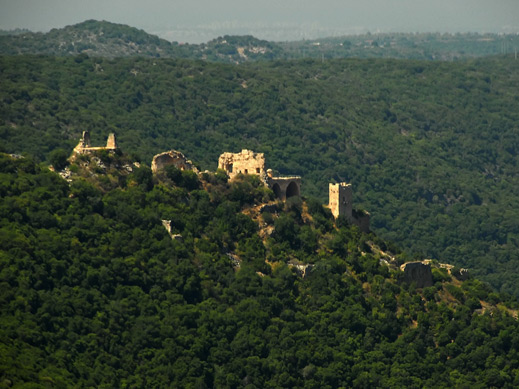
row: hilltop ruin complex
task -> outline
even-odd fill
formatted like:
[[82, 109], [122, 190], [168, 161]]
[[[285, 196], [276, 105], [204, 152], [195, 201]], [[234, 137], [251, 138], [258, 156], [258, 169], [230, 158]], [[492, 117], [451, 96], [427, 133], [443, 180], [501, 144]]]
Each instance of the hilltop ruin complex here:
[[[301, 180], [301, 176], [274, 177], [271, 169], [265, 170], [265, 159], [263, 153], [256, 153], [250, 150], [243, 149], [240, 153], [233, 153], [227, 152], [220, 155], [219, 159], [218, 168], [223, 169], [228, 175], [231, 180], [239, 174], [254, 174], [259, 176], [273, 191], [277, 198], [284, 200], [293, 196], [300, 196]], [[354, 210], [352, 206], [353, 193], [351, 184], [343, 183], [334, 184], [330, 182], [329, 187], [329, 207], [334, 217], [345, 217], [348, 223], [358, 226], [364, 232], [369, 232], [370, 226], [370, 213]]]
[[[284, 201], [293, 196], [300, 196], [301, 190], [301, 176], [274, 176], [271, 169], [265, 170], [265, 158], [263, 153], [258, 153], [245, 149], [238, 153], [225, 152], [219, 156], [218, 168], [224, 170], [232, 181], [238, 174], [250, 174], [257, 175], [274, 193], [277, 198]], [[345, 217], [349, 224], [357, 225], [363, 232], [369, 232], [370, 222], [370, 215], [366, 212], [360, 212], [353, 209], [352, 204], [353, 194], [351, 184], [343, 183], [329, 183], [329, 202], [328, 206], [335, 218]], [[154, 155], [151, 166], [153, 174], [171, 165], [181, 170], [191, 170], [199, 174], [198, 168], [180, 152], [173, 150]], [[73, 151], [74, 154], [83, 154], [100, 150], [114, 151], [118, 149], [115, 134], [109, 134], [105, 147], [91, 147], [90, 135], [88, 131], [83, 131], [81, 139]]]

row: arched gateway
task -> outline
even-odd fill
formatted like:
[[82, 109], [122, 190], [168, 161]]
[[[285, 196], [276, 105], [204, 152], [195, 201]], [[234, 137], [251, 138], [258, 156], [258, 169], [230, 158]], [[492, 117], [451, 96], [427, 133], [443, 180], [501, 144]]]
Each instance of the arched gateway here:
[[300, 196], [301, 177], [297, 176], [290, 177], [268, 177], [268, 185], [273, 191], [277, 198], [284, 200], [294, 196]]

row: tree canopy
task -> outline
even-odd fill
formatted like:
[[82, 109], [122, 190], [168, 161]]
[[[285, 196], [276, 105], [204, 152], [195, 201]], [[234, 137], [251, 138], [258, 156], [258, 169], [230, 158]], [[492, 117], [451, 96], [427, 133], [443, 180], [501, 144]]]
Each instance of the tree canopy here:
[[519, 244], [518, 205], [516, 197], [519, 102], [516, 97], [519, 86], [515, 60], [498, 57], [452, 62], [374, 59], [277, 61], [236, 65], [226, 65], [187, 60], [128, 58], [110, 60], [82, 55], [65, 58], [28, 56], [0, 57], [0, 148], [9, 153], [27, 153], [41, 160], [50, 160], [52, 151], [61, 148], [71, 151], [83, 130], [91, 130], [93, 144], [103, 144], [109, 132], [116, 132], [122, 150], [138, 155], [148, 164], [154, 154], [173, 148], [181, 151], [199, 163], [202, 169], [214, 170], [220, 153], [246, 148], [265, 153], [267, 165], [282, 174], [298, 174], [303, 176], [302, 193], [326, 201], [328, 182], [347, 181], [353, 184], [356, 205], [371, 212], [373, 229], [379, 236], [398, 243], [409, 252], [467, 268], [499, 290], [517, 295], [516, 252]]
[[[242, 176], [229, 183], [218, 173], [204, 173], [196, 179], [197, 185], [170, 169], [148, 179], [142, 167], [123, 177], [118, 187], [99, 190], [100, 171], [86, 179], [78, 175], [69, 183], [29, 158], [0, 155], [0, 377], [3, 386], [176, 387], [439, 387], [478, 385], [508, 388], [519, 385], [517, 304], [475, 279], [461, 283], [441, 269], [433, 269], [434, 286], [423, 289], [400, 281], [401, 273], [382, 264], [377, 245], [388, 251], [391, 245], [342, 222], [335, 225], [330, 214], [317, 200], [276, 203], [269, 217], [246, 216], [259, 205], [272, 201], [271, 193], [253, 176]], [[289, 264], [294, 260], [314, 266], [304, 277]], [[161, 223], [166, 219], [171, 221], [171, 233], [182, 236], [173, 240]], [[407, 254], [394, 252], [400, 262]], [[274, 234], [262, 234], [274, 225]]]

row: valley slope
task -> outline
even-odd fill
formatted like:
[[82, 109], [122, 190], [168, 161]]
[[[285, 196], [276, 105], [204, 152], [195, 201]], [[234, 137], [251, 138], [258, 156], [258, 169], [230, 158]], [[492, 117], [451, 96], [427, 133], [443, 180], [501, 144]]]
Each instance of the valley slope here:
[[[98, 151], [76, 157], [69, 167], [74, 174], [70, 183], [28, 158], [0, 154], [0, 384], [4, 387], [230, 387], [435, 387], [476, 386], [511, 387], [519, 385], [517, 304], [476, 279], [461, 282], [443, 269], [432, 269], [432, 286], [417, 289], [415, 282], [406, 282], [382, 248], [400, 263], [407, 257], [373, 234], [365, 234], [341, 220], [334, 221], [329, 211], [314, 200], [304, 201], [294, 196], [286, 202], [273, 201], [273, 193], [255, 176], [239, 176], [230, 183], [222, 171], [197, 174], [169, 167], [155, 175], [143, 164], [139, 167], [124, 153]], [[267, 202], [271, 211], [260, 216], [251, 211]], [[164, 227], [163, 220], [170, 220], [171, 236]], [[303, 274], [294, 265], [310, 265]]]
[[269, 166], [281, 174], [298, 174], [303, 176], [303, 194], [325, 201], [329, 181], [348, 181], [353, 184], [356, 203], [372, 213], [372, 229], [382, 237], [398, 243], [411, 255], [417, 254], [466, 267], [499, 290], [517, 294], [517, 252], [519, 244], [517, 155], [519, 146], [518, 62], [512, 59], [492, 58], [455, 62], [430, 62], [406, 60], [377, 60], [283, 61], [229, 65], [187, 60], [129, 58], [113, 59], [81, 57], [4, 56], [0, 58], [0, 137], [3, 150], [12, 153], [30, 153], [43, 161], [56, 147], [71, 151], [83, 130], [91, 130], [95, 142], [104, 140], [109, 132], [116, 132], [122, 149], [149, 163], [152, 155], [170, 148], [181, 150], [199, 163], [202, 169], [215, 169], [219, 153], [246, 148], [265, 153]]

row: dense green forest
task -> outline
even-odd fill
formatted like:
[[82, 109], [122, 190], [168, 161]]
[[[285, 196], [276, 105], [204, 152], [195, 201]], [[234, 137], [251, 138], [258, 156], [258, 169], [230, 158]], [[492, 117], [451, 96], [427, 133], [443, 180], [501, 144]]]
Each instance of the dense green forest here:
[[344, 58], [390, 58], [436, 60], [454, 60], [494, 55], [515, 55], [519, 49], [519, 34], [488, 34], [466, 33], [451, 34], [429, 33], [382, 33], [357, 35], [287, 42], [270, 42], [249, 36], [232, 36], [226, 35], [201, 44], [182, 44], [165, 40], [130, 26], [103, 21], [88, 20], [84, 22], [59, 29], [53, 29], [47, 33], [34, 33], [26, 30], [0, 31], [0, 54], [7, 55], [30, 54], [60, 55], [58, 56], [85, 54], [93, 56], [112, 58], [126, 56], [136, 56], [168, 58], [184, 58], [205, 60], [213, 62], [238, 63], [253, 61], [278, 60], [313, 58], [321, 59]]
[[[475, 278], [462, 283], [442, 269], [433, 268], [434, 286], [422, 289], [401, 281], [402, 273], [380, 263], [380, 256], [373, 247], [399, 252], [372, 234], [365, 235], [340, 219], [336, 222], [318, 200], [293, 198], [285, 203], [272, 201], [274, 195], [254, 176], [242, 176], [230, 183], [221, 171], [199, 175], [170, 167], [155, 177], [145, 165], [130, 170], [116, 168], [132, 162], [126, 154], [100, 152], [95, 156], [83, 155], [68, 167], [76, 173], [70, 183], [28, 157], [0, 155], [0, 387], [192, 387], [253, 388], [300, 387], [317, 388], [360, 387], [518, 387], [519, 377], [517, 302], [508, 301]], [[288, 265], [289, 259], [315, 265], [304, 278]], [[251, 219], [246, 213], [267, 201], [274, 205], [270, 212]], [[183, 239], [171, 239], [160, 220], [172, 220], [172, 233], [180, 234]], [[54, 164], [62, 163], [56, 151], [51, 158]], [[406, 253], [397, 254], [397, 262], [406, 261]], [[118, 186], [106, 185], [116, 177]], [[261, 231], [270, 228], [272, 233], [262, 236]]]
[[81, 131], [90, 129], [94, 144], [103, 144], [109, 132], [116, 132], [122, 149], [148, 164], [154, 154], [173, 148], [179, 150], [200, 164], [202, 169], [214, 170], [220, 153], [246, 148], [265, 153], [268, 167], [282, 174], [298, 174], [303, 176], [303, 193], [327, 201], [328, 181], [347, 181], [353, 184], [356, 204], [372, 213], [372, 229], [381, 237], [396, 242], [412, 255], [416, 254], [465, 267], [500, 291], [518, 295], [517, 252], [519, 244], [517, 152], [519, 147], [519, 83], [518, 60], [501, 57], [452, 62], [372, 59], [279, 61], [234, 65], [214, 64], [200, 61], [132, 58], [112, 60], [81, 55], [75, 57], [7, 56], [0, 59], [0, 145], [5, 152], [30, 154], [42, 161], [48, 159], [53, 150], [61, 148], [68, 154], [78, 141]]

